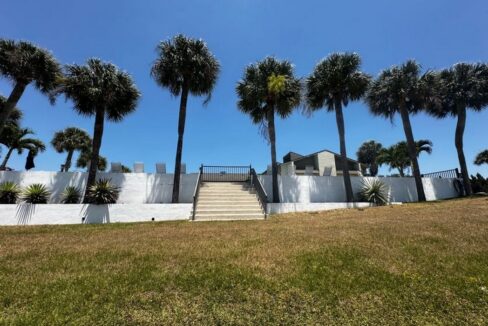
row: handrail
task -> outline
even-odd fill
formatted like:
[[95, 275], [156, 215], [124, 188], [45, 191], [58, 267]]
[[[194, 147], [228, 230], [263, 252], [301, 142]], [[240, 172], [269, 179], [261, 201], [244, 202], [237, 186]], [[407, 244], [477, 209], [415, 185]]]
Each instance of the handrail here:
[[461, 176], [457, 167], [454, 169], [446, 170], [434, 172], [424, 174], [420, 175], [423, 177], [438, 178], [460, 178]]
[[250, 171], [251, 175], [251, 180], [250, 180], [252, 187], [256, 190], [258, 197], [260, 203], [264, 211], [265, 217], [266, 219], [267, 217], [267, 208], [268, 198], [266, 192], [255, 171], [252, 167]]
[[203, 166], [201, 166], [199, 170], [199, 172], [196, 183], [195, 188], [193, 195], [193, 203], [192, 220], [195, 220], [196, 209], [198, 198], [199, 191], [201, 183]]
[[249, 181], [250, 176], [250, 172], [251, 166], [219, 166], [201, 165], [202, 172], [202, 182], [242, 182]]

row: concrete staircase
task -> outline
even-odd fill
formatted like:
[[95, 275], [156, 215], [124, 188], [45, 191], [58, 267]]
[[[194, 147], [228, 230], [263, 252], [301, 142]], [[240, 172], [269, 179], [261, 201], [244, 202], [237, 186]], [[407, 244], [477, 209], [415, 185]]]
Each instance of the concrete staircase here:
[[265, 215], [258, 198], [255, 192], [247, 182], [203, 182], [200, 187], [195, 215], [195, 221], [226, 220], [243, 220], [264, 219]]

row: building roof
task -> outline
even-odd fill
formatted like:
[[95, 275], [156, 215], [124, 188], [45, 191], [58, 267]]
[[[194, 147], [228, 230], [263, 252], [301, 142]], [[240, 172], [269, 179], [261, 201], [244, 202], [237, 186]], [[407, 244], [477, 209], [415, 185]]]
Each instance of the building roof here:
[[[284, 162], [285, 161], [285, 157], [289, 156], [290, 158], [294, 156], [298, 156], [297, 158], [288, 160], [287, 162], [296, 161], [305, 158], [317, 155], [318, 154], [323, 152], [327, 152], [339, 157], [342, 156], [338, 153], [331, 151], [327, 149], [325, 149], [306, 155], [302, 155], [295, 152], [290, 152], [283, 157]], [[352, 159], [348, 157], [348, 160], [361, 164], [361, 163], [356, 160]]]

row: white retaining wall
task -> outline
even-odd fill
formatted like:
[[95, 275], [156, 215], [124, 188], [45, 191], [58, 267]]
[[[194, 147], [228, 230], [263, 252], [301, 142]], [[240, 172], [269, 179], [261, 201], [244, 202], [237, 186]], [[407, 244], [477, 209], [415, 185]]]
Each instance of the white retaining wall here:
[[[338, 203], [346, 201], [343, 179], [342, 177], [328, 176], [279, 176], [280, 202], [285, 203]], [[380, 180], [387, 186], [391, 202], [410, 202], [417, 201], [417, 196], [414, 178], [410, 177], [381, 177]], [[454, 179], [423, 178], [424, 189], [427, 200], [437, 200], [458, 197], [458, 195], [453, 184]], [[268, 175], [260, 175], [259, 177], [264, 187], [270, 201], [272, 201], [272, 177]], [[362, 180], [369, 177], [351, 177], [352, 187], [355, 194], [359, 192], [361, 188]]]
[[127, 222], [142, 222], [153, 221], [187, 220], [191, 217], [192, 204], [123, 204], [101, 205], [67, 204], [40, 204], [34, 205], [30, 204], [8, 205], [0, 205], [0, 225], [30, 225], [53, 224], [81, 224]]
[[[172, 190], [173, 184], [173, 174], [126, 173], [98, 173], [97, 178], [110, 178], [114, 184], [121, 188], [118, 204], [169, 203], [171, 203]], [[0, 182], [7, 181], [13, 181], [20, 185], [22, 188], [34, 183], [41, 183], [47, 186], [52, 193], [49, 203], [59, 203], [62, 191], [68, 186], [76, 186], [84, 190], [87, 173], [81, 172], [28, 172], [4, 171], [0, 173]], [[181, 174], [180, 193], [180, 203], [191, 203], [193, 200], [193, 195], [198, 175], [196, 174]]]

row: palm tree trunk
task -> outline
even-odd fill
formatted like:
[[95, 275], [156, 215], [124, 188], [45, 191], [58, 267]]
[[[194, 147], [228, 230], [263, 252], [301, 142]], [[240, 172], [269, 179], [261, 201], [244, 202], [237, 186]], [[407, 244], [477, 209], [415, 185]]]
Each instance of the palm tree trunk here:
[[404, 177], [405, 176], [404, 172], [404, 168], [403, 167], [399, 167], [398, 169], [400, 177]]
[[463, 148], [463, 137], [465, 128], [466, 120], [466, 108], [462, 106], [458, 106], [458, 110], [457, 117], [458, 117], [457, 122], [455, 134], [455, 144], [457, 152], [463, 180], [465, 190], [467, 195], [472, 195], [473, 191], [471, 185]]
[[376, 162], [372, 162], [374, 163], [371, 163], [370, 168], [370, 175], [374, 177], [377, 176], [378, 172], [378, 164]]
[[6, 168], [7, 164], [8, 161], [14, 149], [15, 148], [9, 148], [7, 153], [0, 167], [0, 170], [4, 170]]
[[7, 100], [4, 104], [3, 108], [1, 108], [0, 113], [0, 134], [1, 134], [10, 115], [14, 109], [22, 95], [27, 85], [23, 83], [17, 82], [14, 87], [10, 95]]
[[62, 172], [68, 172], [71, 166], [72, 157], [74, 152], [75, 151], [71, 150], [67, 152], [69, 153], [68, 154], [64, 165], [64, 168]]
[[411, 161], [412, 167], [412, 173], [415, 180], [417, 193], [418, 197], [418, 201], [422, 202], [426, 200], [421, 177], [417, 158], [417, 154], [416, 145], [414, 139], [408, 111], [406, 106], [402, 105], [400, 108], [400, 113], [405, 134], [406, 138], [409, 157]]
[[276, 138], [274, 118], [274, 109], [268, 109], [267, 119], [268, 123], [268, 131], [271, 151], [272, 171], [272, 181], [273, 203], [279, 203], [280, 201], [279, 195], [278, 176], [278, 169], [276, 155]]
[[88, 175], [85, 191], [84, 202], [87, 203], [88, 198], [88, 194], [90, 187], [94, 184], [96, 180], [96, 176], [98, 169], [99, 154], [103, 135], [105, 110], [104, 108], [98, 108], [96, 112], [95, 119], [93, 139], [92, 144], [92, 148], [91, 157]]
[[182, 91], [180, 102], [179, 118], [178, 125], [178, 137], [176, 154], [175, 163], [174, 176], [172, 196], [172, 203], [179, 203], [179, 193], [181, 173], [181, 166], [183, 145], [184, 129], [185, 131], [186, 114], [188, 94], [189, 91], [187, 86], [183, 86]]
[[336, 100], [335, 105], [336, 120], [339, 134], [340, 144], [341, 163], [346, 194], [346, 198], [347, 202], [353, 202], [354, 198], [350, 176], [347, 155], [345, 137], [345, 128], [341, 102]]

